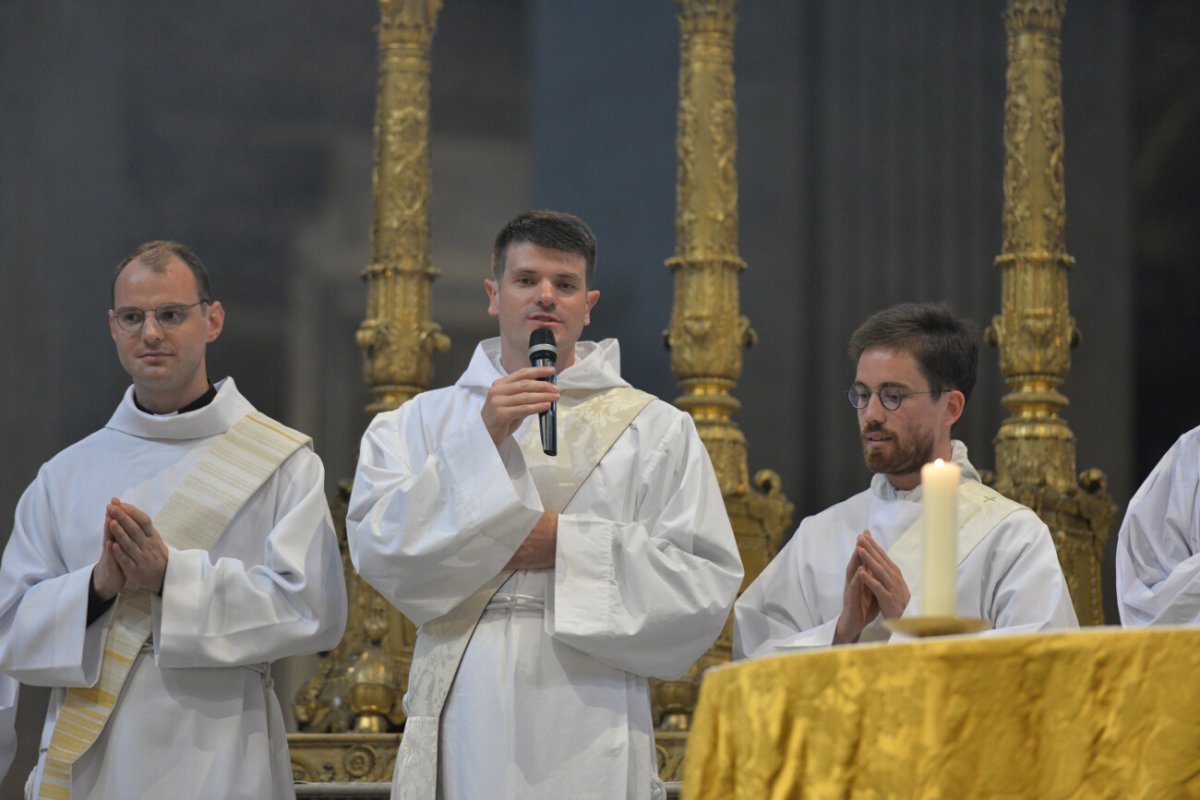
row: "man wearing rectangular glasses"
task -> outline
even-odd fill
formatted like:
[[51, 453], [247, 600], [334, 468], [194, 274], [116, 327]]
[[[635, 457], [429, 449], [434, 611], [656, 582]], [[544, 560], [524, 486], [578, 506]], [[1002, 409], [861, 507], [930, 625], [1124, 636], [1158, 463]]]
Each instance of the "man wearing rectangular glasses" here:
[[868, 489], [805, 520], [787, 544], [735, 604], [734, 657], [742, 658], [801, 649], [888, 639], [883, 620], [920, 615], [920, 558], [903, 560], [894, 547], [906, 537], [919, 536], [922, 510], [921, 467], [937, 458], [960, 466], [958, 563], [956, 577], [956, 615], [985, 620], [992, 628], [1020, 631], [1078, 627], [1077, 620], [1049, 530], [1032, 511], [983, 486], [962, 442], [951, 438], [951, 429], [963, 412], [975, 381], [978, 347], [972, 329], [943, 306], [904, 304], [881, 311], [864, 322], [851, 337], [849, 351], [858, 368], [847, 398], [857, 411], [864, 461], [874, 476]]
[[308, 439], [256, 411], [229, 378], [209, 384], [205, 350], [222, 332], [226, 311], [210, 294], [207, 270], [189, 248], [161, 240], [143, 245], [116, 267], [108, 327], [132, 386], [105, 427], [46, 462], [19, 502], [0, 570], [0, 669], [27, 684], [52, 687], [33, 790], [38, 798], [292, 798], [294, 791], [283, 721], [270, 679], [270, 661], [332, 648], [344, 630], [347, 604], [339, 553], [324, 492], [324, 470]]

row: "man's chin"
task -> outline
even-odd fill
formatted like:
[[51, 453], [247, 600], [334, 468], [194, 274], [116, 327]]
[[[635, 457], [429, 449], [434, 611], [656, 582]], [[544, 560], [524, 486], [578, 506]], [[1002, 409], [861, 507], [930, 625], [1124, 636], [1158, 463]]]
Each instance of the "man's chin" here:
[[868, 470], [874, 473], [885, 473], [889, 472], [893, 460], [889, 454], [885, 454], [874, 449], [864, 446], [863, 453], [864, 462]]
[[864, 459], [867, 469], [874, 474], [883, 474], [892, 479], [893, 483], [906, 482], [908, 478], [916, 476], [919, 484], [919, 475], [922, 467], [929, 459], [902, 459], [880, 457], [880, 454], [864, 454]]
[[888, 465], [881, 459], [868, 456], [864, 456], [864, 461], [868, 470], [873, 474], [888, 473]]
[[130, 373], [135, 384], [141, 384], [158, 389], [168, 386], [178, 381], [173, 372], [163, 367], [148, 367], [144, 365], [142, 367]]

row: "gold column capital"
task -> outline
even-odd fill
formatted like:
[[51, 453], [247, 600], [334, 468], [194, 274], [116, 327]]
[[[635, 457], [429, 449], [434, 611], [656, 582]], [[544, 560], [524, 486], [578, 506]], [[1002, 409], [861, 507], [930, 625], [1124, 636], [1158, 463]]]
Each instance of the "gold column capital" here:
[[732, 55], [733, 50], [732, 39], [737, 20], [736, 16], [737, 0], [675, 0], [677, 15], [681, 26], [681, 30], [685, 43], [693, 36], [711, 34], [716, 38], [721, 47]]
[[1013, 0], [1008, 3], [1004, 13], [1006, 28], [1010, 36], [1021, 33], [1043, 33], [1054, 37], [1057, 43], [1067, 5], [1067, 0]]
[[379, 0], [380, 14], [379, 34], [381, 43], [390, 43], [396, 41], [409, 41], [420, 44], [429, 44], [434, 34], [438, 15], [442, 6], [442, 0]]

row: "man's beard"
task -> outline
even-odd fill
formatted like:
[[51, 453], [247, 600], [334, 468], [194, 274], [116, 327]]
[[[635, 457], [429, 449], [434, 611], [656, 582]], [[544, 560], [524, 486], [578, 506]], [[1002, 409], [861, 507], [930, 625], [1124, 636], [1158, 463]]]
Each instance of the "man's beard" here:
[[[934, 444], [932, 435], [923, 438], [919, 436], [913, 439], [906, 445], [891, 431], [880, 425], [873, 425], [862, 431], [863, 455], [867, 468], [873, 473], [881, 473], [887, 475], [904, 475], [916, 473], [927, 463], [933, 460]], [[891, 452], [872, 452], [868, 447], [865, 439], [866, 433], [881, 432], [890, 435]]]

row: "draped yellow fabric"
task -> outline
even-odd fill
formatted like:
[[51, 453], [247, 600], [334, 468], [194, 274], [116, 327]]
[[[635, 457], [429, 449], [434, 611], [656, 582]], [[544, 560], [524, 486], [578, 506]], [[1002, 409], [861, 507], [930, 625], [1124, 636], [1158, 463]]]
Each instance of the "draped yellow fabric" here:
[[910, 644], [849, 647], [744, 662], [716, 669], [704, 678], [686, 753], [683, 800], [765, 800], [776, 798], [1200, 798], [1200, 629], [1168, 628], [1154, 630], [1090, 629], [1072, 633], [926, 640]]

